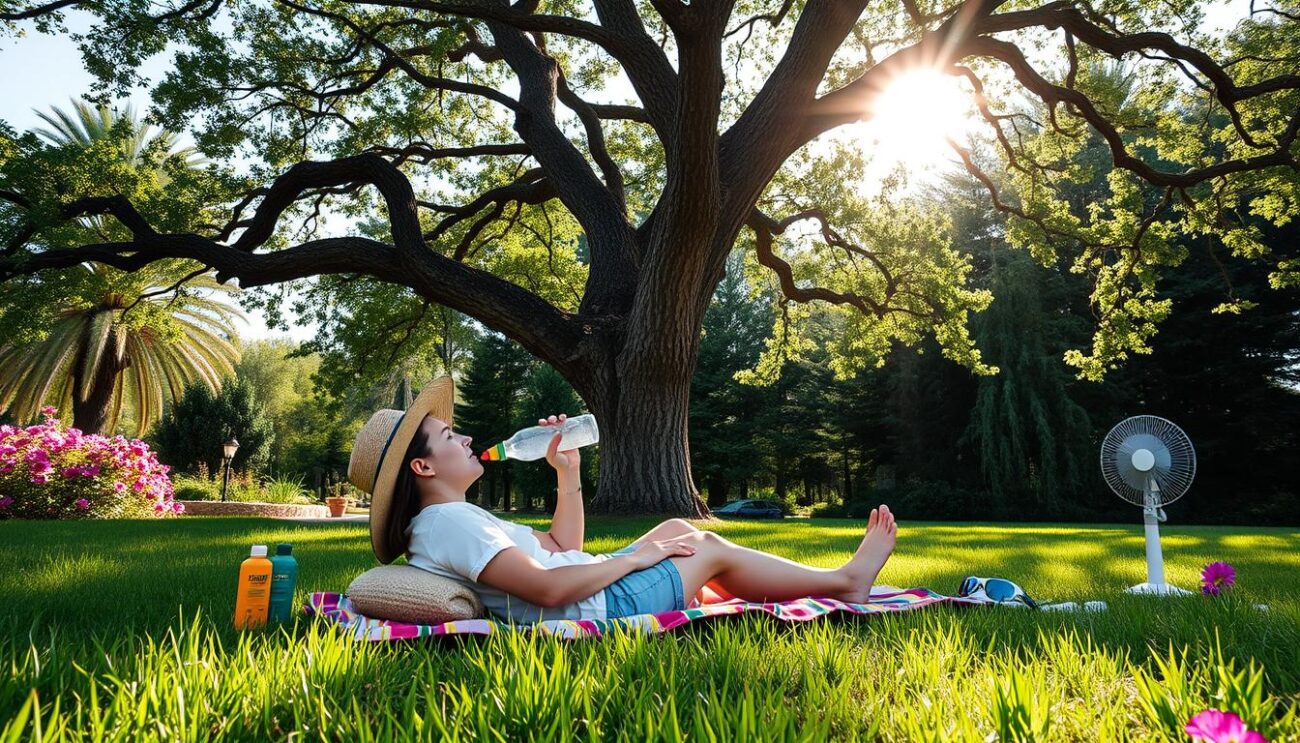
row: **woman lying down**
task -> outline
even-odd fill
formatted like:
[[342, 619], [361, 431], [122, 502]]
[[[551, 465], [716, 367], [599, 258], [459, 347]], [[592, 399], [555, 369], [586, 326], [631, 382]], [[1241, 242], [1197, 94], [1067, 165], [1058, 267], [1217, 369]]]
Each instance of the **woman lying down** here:
[[539, 420], [539, 424], [557, 426], [545, 459], [556, 470], [559, 493], [551, 528], [545, 532], [499, 518], [465, 499], [467, 490], [485, 471], [468, 438], [452, 427], [453, 384], [449, 377], [440, 377], [423, 390], [407, 411], [376, 411], [357, 436], [349, 464], [349, 481], [372, 495], [370, 528], [373, 549], [380, 561], [387, 564], [404, 554], [409, 564], [460, 583], [475, 591], [490, 614], [503, 621], [532, 622], [544, 619], [603, 619], [683, 609], [690, 605], [734, 598], [760, 602], [815, 596], [865, 603], [873, 583], [897, 541], [895, 518], [885, 505], [873, 510], [862, 543], [847, 563], [836, 569], [815, 568], [742, 546], [680, 519], [667, 519], [622, 549], [604, 555], [582, 551], [584, 523], [577, 450], [557, 451], [564, 414]]

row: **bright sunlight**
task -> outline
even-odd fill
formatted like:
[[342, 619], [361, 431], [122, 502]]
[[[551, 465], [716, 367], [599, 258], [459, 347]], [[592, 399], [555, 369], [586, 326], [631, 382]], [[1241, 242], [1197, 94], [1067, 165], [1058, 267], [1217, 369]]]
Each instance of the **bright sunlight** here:
[[865, 175], [868, 182], [874, 182], [900, 164], [910, 172], [945, 169], [956, 157], [944, 139], [950, 137], [964, 143], [971, 125], [973, 106], [968, 92], [960, 79], [931, 69], [916, 69], [897, 76], [881, 94], [876, 107], [876, 115], [859, 126], [855, 131], [873, 159]]

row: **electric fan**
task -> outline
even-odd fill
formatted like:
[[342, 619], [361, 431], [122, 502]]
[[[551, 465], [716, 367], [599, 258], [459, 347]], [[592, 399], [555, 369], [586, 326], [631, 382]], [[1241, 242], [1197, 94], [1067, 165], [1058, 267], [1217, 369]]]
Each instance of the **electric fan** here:
[[1189, 437], [1175, 424], [1158, 416], [1143, 415], [1127, 418], [1111, 429], [1102, 442], [1100, 460], [1103, 475], [1110, 486], [1121, 498], [1143, 507], [1147, 566], [1147, 581], [1127, 589], [1131, 593], [1167, 595], [1187, 595], [1191, 592], [1170, 585], [1166, 582], [1158, 526], [1166, 517], [1162, 507], [1175, 501], [1186, 493], [1192, 482], [1196, 471], [1196, 455]]

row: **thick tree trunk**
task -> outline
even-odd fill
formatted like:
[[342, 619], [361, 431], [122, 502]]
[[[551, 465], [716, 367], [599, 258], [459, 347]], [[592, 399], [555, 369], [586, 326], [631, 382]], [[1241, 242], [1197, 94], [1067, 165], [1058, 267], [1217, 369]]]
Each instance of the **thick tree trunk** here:
[[[88, 434], [103, 434], [108, 421], [114, 390], [119, 376], [130, 362], [118, 355], [116, 349], [117, 344], [111, 340], [103, 349], [104, 358], [99, 363], [85, 399], [78, 393], [84, 386], [85, 379], [83, 375], [84, 359], [80, 357], [74, 360], [73, 383], [73, 426]], [[89, 343], [85, 342], [82, 349], [88, 347]], [[91, 324], [87, 323], [88, 330]]]
[[699, 345], [699, 322], [704, 311], [691, 309], [695, 302], [676, 302], [665, 292], [649, 300], [650, 307], [638, 309], [653, 316], [628, 323], [639, 330], [630, 332], [618, 353], [590, 383], [578, 389], [597, 418], [601, 433], [598, 492], [587, 507], [591, 512], [612, 514], [649, 513], [699, 518], [709, 513], [692, 480], [688, 438], [689, 391]]
[[609, 514], [660, 514], [694, 518], [705, 517], [707, 511], [694, 485], [691, 474], [687, 433], [688, 388], [642, 383], [623, 385], [611, 399], [591, 402], [601, 429], [600, 471], [598, 492], [588, 505], [589, 512]]

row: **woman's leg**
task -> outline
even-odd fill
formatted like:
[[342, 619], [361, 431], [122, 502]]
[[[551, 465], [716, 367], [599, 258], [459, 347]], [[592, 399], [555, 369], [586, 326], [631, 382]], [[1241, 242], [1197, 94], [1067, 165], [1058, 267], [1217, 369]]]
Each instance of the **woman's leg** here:
[[688, 521], [678, 518], [673, 518], [661, 522], [632, 543], [632, 546], [639, 546], [646, 542], [663, 540], [699, 531], [700, 530]]
[[840, 568], [830, 569], [810, 567], [775, 555], [737, 545], [712, 532], [696, 531], [671, 540], [690, 541], [697, 545], [696, 554], [669, 558], [680, 573], [685, 596], [690, 597], [712, 580], [732, 595], [754, 602], [781, 601], [810, 596], [828, 597], [858, 603], [866, 601], [875, 578], [893, 550], [896, 539], [896, 525], [892, 513], [884, 505], [872, 511], [864, 539], [852, 558]]
[[[688, 521], [678, 518], [664, 520], [632, 543], [634, 547], [649, 541], [661, 541], [702, 531]], [[712, 603], [716, 601], [724, 601], [735, 597], [728, 592], [714, 579], [703, 584], [703, 588], [691, 593], [686, 593], [687, 597], [696, 596], [701, 603]]]

